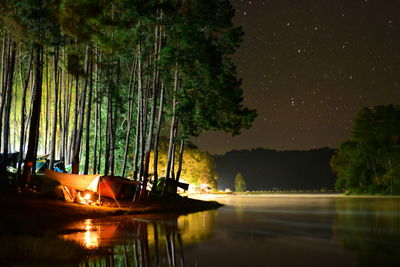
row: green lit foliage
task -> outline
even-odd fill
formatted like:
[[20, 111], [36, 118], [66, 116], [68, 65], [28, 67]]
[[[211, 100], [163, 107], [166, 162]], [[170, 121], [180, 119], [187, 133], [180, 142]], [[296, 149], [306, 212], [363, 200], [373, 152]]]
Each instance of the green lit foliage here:
[[337, 154], [331, 159], [331, 167], [338, 173], [338, 180], [336, 184], [337, 189], [344, 189], [350, 192], [357, 193], [383, 193], [387, 194], [400, 193], [400, 106], [388, 105], [390, 106], [378, 106], [371, 108], [363, 108], [359, 113], [356, 118], [351, 140], [342, 144], [339, 148]]
[[235, 177], [234, 183], [235, 187], [235, 191], [238, 192], [245, 192], [246, 190], [246, 183], [244, 178], [242, 174], [240, 173], [238, 173]]
[[173, 17], [175, 23], [171, 27], [167, 27], [167, 32], [174, 38], [164, 47], [164, 65], [170, 66], [177, 62], [181, 79], [181, 89], [178, 93], [179, 104], [176, 110], [183, 127], [182, 134], [186, 136], [198, 136], [202, 131], [213, 130], [223, 130], [234, 135], [239, 134], [241, 128], [249, 128], [256, 115], [256, 111], [247, 109], [242, 106], [243, 101], [241, 83], [236, 77], [236, 70], [231, 61], [230, 55], [238, 48], [243, 34], [240, 28], [233, 27], [232, 22], [234, 11], [229, 1], [212, 1], [196, 1], [185, 4], [182, 8], [177, 10], [176, 18]]
[[[202, 151], [193, 145], [188, 144], [186, 148], [183, 158], [183, 163], [181, 177], [184, 180], [192, 184], [196, 185], [207, 184], [216, 190], [217, 184], [218, 175], [213, 157], [207, 152]], [[166, 139], [162, 139], [159, 145], [158, 167], [159, 173], [165, 173], [166, 166], [167, 162], [167, 157], [168, 143]], [[153, 157], [154, 155], [152, 151], [151, 155], [150, 166], [151, 171], [153, 168]], [[178, 167], [176, 163], [175, 167], [175, 171], [177, 171]], [[175, 157], [178, 158], [178, 153], [177, 151]]]
[[[156, 137], [167, 138], [170, 127], [175, 125], [178, 130], [172, 135], [170, 144], [176, 145], [174, 171], [179, 172], [179, 140], [186, 141], [204, 131], [221, 130], [235, 135], [250, 127], [256, 115], [256, 111], [244, 108], [241, 84], [231, 57], [239, 46], [243, 33], [241, 29], [233, 26], [234, 9], [228, 0], [187, 1], [175, 0], [118, 0], [114, 1], [98, 0], [0, 0], [0, 35], [2, 43], [17, 44], [17, 65], [13, 92], [17, 96], [12, 104], [11, 115], [17, 121], [27, 121], [23, 128], [20, 123], [11, 125], [12, 131], [16, 133], [11, 140], [18, 144], [20, 129], [27, 131], [31, 112], [31, 90], [27, 90], [27, 96], [21, 101], [24, 81], [27, 76], [29, 53], [33, 42], [40, 46], [43, 59], [42, 74], [40, 78], [42, 84], [40, 120], [36, 148], [39, 154], [48, 154], [51, 142], [56, 142], [55, 159], [65, 158], [65, 164], [83, 165], [92, 172], [106, 172], [106, 162], [119, 175], [125, 164], [125, 155], [135, 153], [139, 159], [136, 163], [128, 162], [128, 169], [143, 167], [149, 160], [143, 155], [154, 149]], [[217, 176], [212, 158], [209, 154], [186, 145], [183, 160], [182, 178], [196, 184], [207, 183], [216, 188]], [[166, 156], [161, 152], [159, 161], [161, 177], [164, 173]], [[34, 84], [32, 71], [27, 88], [32, 88]], [[167, 151], [167, 143], [160, 142], [160, 151]], [[164, 91], [163, 105], [161, 108], [161, 87]], [[26, 110], [21, 112], [22, 103], [26, 103]], [[12, 150], [19, 149], [16, 144], [12, 144]], [[55, 134], [50, 131], [56, 124]], [[162, 131], [155, 133], [159, 126]], [[149, 130], [151, 124], [154, 131]]]

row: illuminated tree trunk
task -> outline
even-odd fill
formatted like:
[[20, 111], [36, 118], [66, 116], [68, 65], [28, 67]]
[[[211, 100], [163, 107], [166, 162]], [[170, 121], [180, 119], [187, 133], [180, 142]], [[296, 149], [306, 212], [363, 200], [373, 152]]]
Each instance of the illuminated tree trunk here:
[[32, 116], [30, 123], [29, 137], [28, 148], [25, 161], [24, 168], [24, 173], [25, 183], [29, 184], [30, 180], [31, 170], [35, 164], [36, 160], [36, 153], [38, 136], [38, 132], [40, 120], [41, 103], [42, 87], [43, 63], [43, 50], [42, 46], [37, 43], [34, 44], [35, 58], [35, 74], [33, 91]]
[[89, 67], [89, 87], [88, 104], [86, 118], [86, 130], [85, 151], [85, 159], [84, 174], [88, 174], [89, 164], [89, 160], [90, 144], [89, 139], [90, 141], [90, 126], [91, 110], [92, 102], [93, 82], [93, 64], [92, 53], [90, 56], [89, 62], [90, 60]]
[[140, 118], [141, 123], [140, 144], [140, 152], [141, 150], [140, 156], [139, 175], [139, 179], [142, 183], [144, 179], [144, 170], [145, 150], [146, 144], [147, 128], [148, 106], [149, 83], [149, 79], [147, 77], [144, 81], [145, 87], [143, 87], [142, 99], [142, 103], [141, 120]]
[[180, 144], [179, 158], [178, 163], [178, 168], [176, 177], [176, 181], [178, 181], [179, 182], [181, 174], [183, 162], [183, 158], [185, 142], [183, 138], [182, 137]]
[[3, 115], [6, 103], [8, 84], [9, 79], [8, 78], [9, 65], [10, 45], [10, 40], [6, 37], [8, 37], [6, 32], [3, 40], [2, 63], [2, 77], [1, 92], [1, 96], [0, 117], [0, 149], [2, 145], [3, 121]]
[[[81, 149], [81, 141], [83, 132], [84, 116], [85, 109], [86, 103], [86, 95], [88, 80], [86, 76], [84, 80], [82, 95], [81, 94], [80, 113], [79, 118], [80, 116], [79, 125], [77, 131], [76, 139], [74, 145], [72, 163], [72, 173], [74, 174], [78, 174], [79, 172], [80, 155]], [[88, 47], [86, 48], [85, 61], [85, 71], [86, 75], [88, 73], [89, 65], [89, 60], [90, 48]]]
[[74, 113], [74, 120], [72, 133], [70, 143], [69, 156], [69, 162], [72, 162], [72, 159], [74, 151], [74, 146], [77, 135], [77, 131], [79, 115], [78, 109], [79, 105], [79, 77], [75, 77], [75, 94]]
[[138, 79], [137, 100], [136, 128], [135, 139], [135, 143], [134, 164], [134, 178], [135, 180], [140, 179], [138, 172], [138, 168], [137, 168], [140, 155], [140, 137], [142, 130], [141, 131], [142, 125], [142, 120], [141, 122], [142, 117], [141, 112], [142, 114], [142, 109], [143, 101], [142, 97], [143, 93], [142, 82], [142, 68], [141, 49], [141, 45], [139, 42], [138, 49], [138, 73], [137, 75]]
[[59, 98], [58, 100], [59, 93], [58, 72], [58, 65], [59, 49], [55, 47], [54, 52], [53, 64], [54, 80], [54, 96], [53, 115], [52, 136], [50, 156], [50, 161], [49, 168], [50, 170], [54, 169], [54, 165], [56, 149], [57, 133], [57, 114], [58, 108], [59, 102], [58, 104]]
[[[65, 160], [69, 158], [68, 148], [67, 150], [69, 134], [69, 132], [71, 103], [72, 99], [73, 83], [71, 76], [66, 73], [66, 71], [62, 72], [63, 76], [62, 81], [64, 81], [64, 107], [63, 105], [64, 111], [63, 109], [64, 115], [64, 122], [62, 134], [62, 141], [63, 139], [61, 150], [61, 157], [60, 159], [64, 162], [62, 163], [66, 164]], [[63, 58], [65, 61], [65, 49], [63, 52]]]
[[105, 146], [105, 156], [104, 171], [104, 175], [108, 175], [110, 168], [110, 153], [111, 131], [112, 123], [111, 125], [112, 115], [112, 105], [111, 88], [109, 88], [108, 90], [108, 94], [107, 113], [106, 127]]
[[121, 175], [123, 177], [125, 177], [126, 168], [127, 164], [127, 156], [128, 158], [130, 140], [132, 123], [132, 114], [134, 99], [134, 86], [135, 80], [136, 74], [135, 76], [136, 66], [136, 58], [134, 58], [132, 65], [131, 73], [129, 83], [128, 99], [127, 122], [127, 128], [125, 142], [123, 165]]
[[170, 177], [172, 161], [172, 157], [174, 157], [173, 152], [174, 138], [176, 122], [176, 96], [178, 89], [178, 69], [177, 62], [175, 67], [174, 84], [174, 90], [173, 94], [172, 111], [173, 113], [170, 126], [169, 144], [168, 149], [168, 154], [165, 174], [164, 195], [167, 191], [167, 182]]
[[[111, 149], [110, 154], [111, 158], [110, 159], [110, 163], [111, 175], [114, 176], [115, 172], [115, 152], [116, 146], [115, 148], [116, 140], [116, 132], [117, 114], [118, 116], [117, 108], [117, 104], [115, 100], [114, 103], [114, 107], [112, 106], [111, 105], [112, 109], [113, 119], [111, 122]], [[119, 88], [120, 86], [120, 74], [121, 76], [120, 60], [118, 59], [116, 71], [116, 84], [112, 83], [113, 87], [113, 91], [115, 91], [115, 88]]]
[[[24, 151], [25, 131], [24, 132], [26, 115], [25, 113], [26, 105], [26, 98], [30, 77], [32, 65], [33, 49], [33, 47], [32, 47], [29, 54], [28, 69], [27, 68], [26, 78], [23, 85], [23, 91], [21, 107], [21, 115], [20, 132], [19, 149], [19, 153], [17, 175], [17, 184], [19, 184], [21, 180], [21, 170], [23, 158]], [[22, 71], [22, 66], [21, 68], [21, 73]], [[22, 79], [22, 74], [21, 77]]]
[[4, 114], [3, 121], [4, 119], [3, 132], [3, 151], [4, 163], [7, 164], [8, 162], [8, 157], [10, 130], [10, 118], [12, 98], [12, 91], [14, 80], [15, 67], [16, 51], [16, 43], [12, 42], [10, 45], [10, 52], [8, 66], [8, 70], [6, 80], [7, 78], [6, 87], [6, 94], [4, 100], [3, 98], [4, 104], [3, 110], [4, 108]]
[[152, 189], [153, 192], [156, 192], [156, 189], [158, 181], [158, 147], [160, 134], [162, 121], [163, 112], [164, 98], [164, 86], [162, 85], [161, 84], [160, 101], [159, 109], [158, 111], [157, 128], [155, 136], [154, 145], [154, 160], [153, 164], [154, 170], [154, 183]]
[[[94, 65], [95, 69], [96, 80], [95, 83], [95, 100], [96, 98], [95, 105], [96, 109], [95, 110], [95, 126], [94, 135], [93, 156], [93, 173], [100, 173], [101, 152], [100, 150], [98, 154], [98, 147], [99, 147], [101, 151], [101, 131], [100, 124], [101, 126], [100, 104], [101, 102], [99, 88], [98, 84], [99, 82], [99, 70], [98, 66], [99, 58], [98, 52], [96, 47], [96, 64]], [[100, 143], [100, 145], [97, 144]]]
[[172, 144], [172, 149], [171, 166], [171, 179], [175, 180], [175, 160], [176, 148], [176, 144], [175, 142], [177, 139], [178, 125], [179, 127], [178, 119], [176, 119], [173, 133], [173, 138], [174, 142]]
[[[46, 112], [45, 121], [45, 132], [44, 149], [44, 153], [47, 154], [48, 146], [49, 127], [50, 106], [49, 102], [50, 102], [49, 90], [50, 80], [49, 72], [49, 68], [46, 68], [46, 77], [45, 75], [46, 83], [46, 97], [45, 108]], [[46, 62], [48, 65], [48, 56], [46, 56]]]

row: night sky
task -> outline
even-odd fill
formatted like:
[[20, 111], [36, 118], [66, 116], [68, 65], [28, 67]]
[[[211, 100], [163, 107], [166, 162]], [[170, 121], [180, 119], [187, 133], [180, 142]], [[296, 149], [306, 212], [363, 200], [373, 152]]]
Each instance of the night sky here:
[[217, 154], [234, 149], [253, 148], [259, 147], [282, 150], [304, 150], [326, 146], [335, 147], [350, 137], [353, 121], [358, 111], [363, 107], [381, 104], [400, 104], [400, 0], [255, 0], [251, 1], [231, 0], [237, 12], [234, 21], [235, 25], [242, 26], [245, 33], [244, 40], [234, 59], [243, 82], [245, 105], [258, 111], [258, 116], [251, 129], [243, 131], [241, 135], [233, 138], [221, 132], [205, 133], [194, 141], [202, 149]]

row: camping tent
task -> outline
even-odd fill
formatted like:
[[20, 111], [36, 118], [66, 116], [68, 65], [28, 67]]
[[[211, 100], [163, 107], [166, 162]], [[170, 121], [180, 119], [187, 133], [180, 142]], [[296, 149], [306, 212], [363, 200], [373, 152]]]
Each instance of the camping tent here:
[[98, 183], [100, 176], [101, 175], [84, 175], [74, 174], [62, 173], [50, 170], [46, 170], [44, 174], [45, 177], [48, 178], [58, 181], [60, 185], [66, 186], [72, 188], [73, 188], [79, 191], [84, 191], [89, 190], [95, 192], [97, 192]]
[[84, 191], [88, 190], [103, 196], [118, 199], [133, 197], [133, 195], [135, 188], [138, 183], [121, 177], [106, 176], [96, 175], [83, 175], [63, 173], [58, 172], [50, 170], [46, 170], [44, 176], [46, 178], [56, 181], [57, 185], [61, 185], [63, 188], [64, 197], [66, 200], [70, 198], [74, 199], [74, 196], [66, 198], [67, 195], [71, 196], [71, 192], [75, 191]]
[[100, 178], [98, 192], [100, 194], [107, 197], [121, 199], [129, 198], [133, 198], [134, 190], [139, 182], [132, 181], [118, 176], [104, 176]]

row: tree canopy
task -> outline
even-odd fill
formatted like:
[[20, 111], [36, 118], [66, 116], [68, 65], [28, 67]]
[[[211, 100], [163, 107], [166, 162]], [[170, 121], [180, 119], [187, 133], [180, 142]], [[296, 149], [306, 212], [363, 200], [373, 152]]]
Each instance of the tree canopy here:
[[389, 194], [400, 193], [400, 106], [389, 105], [387, 106], [376, 106], [371, 108], [365, 107], [358, 114], [355, 121], [351, 140], [341, 144], [336, 154], [331, 161], [331, 165], [338, 175], [338, 179], [336, 185], [337, 189], [342, 189], [357, 193], [382, 193]]
[[234, 181], [235, 187], [235, 191], [238, 192], [245, 192], [246, 190], [246, 183], [244, 178], [242, 174], [240, 173], [238, 173], [235, 177], [235, 183]]
[[[186, 172], [181, 169], [185, 145], [191, 137], [197, 136], [204, 131], [222, 130], [237, 136], [243, 128], [249, 128], [257, 113], [243, 106], [243, 92], [231, 56], [239, 46], [243, 34], [242, 30], [231, 23], [235, 11], [228, 0], [183, 1], [179, 0], [116, 0], [112, 1], [98, 0], [32, 0], [4, 0], [0, 2], [1, 74], [1, 116], [0, 129], [4, 143], [1, 148], [6, 155], [9, 149], [26, 154], [24, 175], [25, 182], [29, 182], [29, 174], [33, 171], [37, 154], [50, 154], [50, 168], [58, 158], [71, 165], [73, 172], [115, 174], [125, 175], [132, 170], [133, 179], [143, 181], [144, 189], [150, 172], [160, 176], [157, 167], [159, 138], [168, 138], [167, 160], [165, 176], [179, 180], [180, 174]], [[150, 167], [150, 154], [152, 150], [155, 156]], [[133, 153], [132, 162], [126, 159]], [[10, 124], [10, 117], [17, 123]]]
[[[186, 181], [192, 184], [196, 185], [207, 184], [211, 186], [212, 188], [217, 189], [217, 183], [218, 175], [213, 157], [207, 152], [199, 150], [198, 148], [190, 144], [186, 148], [183, 158], [182, 169], [180, 177]], [[165, 173], [167, 161], [168, 143], [166, 139], [162, 139], [159, 145], [158, 169], [161, 173]], [[154, 151], [151, 155], [150, 165], [150, 169], [153, 169], [153, 165]], [[179, 171], [178, 170], [178, 166], [175, 166], [175, 172]], [[179, 155], [176, 150], [176, 159]]]

